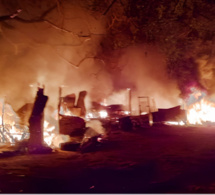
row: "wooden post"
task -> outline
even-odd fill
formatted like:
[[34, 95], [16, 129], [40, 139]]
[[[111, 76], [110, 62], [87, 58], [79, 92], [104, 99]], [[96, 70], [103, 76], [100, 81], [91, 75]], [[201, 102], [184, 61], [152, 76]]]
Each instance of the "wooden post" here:
[[131, 101], [131, 89], [130, 88], [126, 89], [128, 90], [128, 108], [130, 115], [132, 115], [131, 112], [132, 114]]
[[58, 127], [60, 133], [60, 127], [61, 129], [60, 124], [60, 118], [61, 120], [60, 113], [62, 98], [62, 88], [60, 85], [59, 90], [59, 94], [58, 107], [58, 115], [57, 113], [58, 120], [57, 118], [58, 122]]
[[6, 142], [5, 136], [5, 132], [4, 119], [4, 101], [3, 99], [2, 106], [2, 137], [3, 143]]

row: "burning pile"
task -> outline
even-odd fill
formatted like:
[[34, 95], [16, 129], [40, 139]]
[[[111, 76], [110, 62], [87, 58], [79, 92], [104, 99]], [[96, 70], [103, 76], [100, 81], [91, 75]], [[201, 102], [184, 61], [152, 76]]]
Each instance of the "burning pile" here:
[[188, 100], [187, 113], [187, 119], [189, 124], [194, 125], [201, 125], [209, 123], [214, 123], [215, 121], [215, 102], [212, 101], [208, 99], [205, 92], [201, 92], [201, 91], [194, 88], [192, 88], [192, 92], [193, 92], [190, 96]]
[[[87, 149], [86, 144], [87, 142], [91, 143], [95, 141], [89, 137], [97, 137], [96, 142], [101, 142], [104, 131], [101, 124], [95, 121], [92, 123], [88, 122], [87, 127], [86, 126], [85, 118], [83, 117], [86, 113], [85, 109], [84, 100], [86, 93], [86, 91], [80, 92], [77, 106], [75, 106], [74, 101], [75, 100], [74, 95], [69, 95], [64, 97], [60, 97], [58, 110], [53, 111], [52, 116], [48, 115], [44, 121], [44, 110], [48, 97], [43, 94], [43, 88], [38, 88], [37, 95], [34, 104], [27, 104], [22, 107], [15, 113], [12, 108], [2, 100], [1, 103], [1, 109], [2, 113], [0, 113], [2, 117], [0, 117], [1, 121], [0, 132], [0, 142], [4, 144], [7, 143], [15, 144], [17, 142], [26, 140], [27, 145], [26, 143], [25, 147], [28, 147], [27, 151], [32, 151], [32, 153], [36, 153], [40, 150], [46, 150], [46, 152], [48, 148], [59, 148], [62, 143], [68, 143], [70, 144], [76, 141], [77, 145]], [[58, 125], [60, 126], [58, 131]], [[99, 129], [99, 132], [95, 131]]]
[[[5, 103], [4, 99], [1, 99], [0, 102], [0, 143], [5, 144], [9, 143], [11, 144], [15, 144], [20, 141], [27, 140], [30, 138], [29, 125], [28, 120], [31, 114], [33, 108], [33, 104], [27, 104], [25, 105], [16, 112], [15, 112], [9, 104]], [[41, 136], [43, 140], [42, 141], [45, 145], [53, 147], [59, 147], [59, 143], [65, 141], [65, 136], [61, 136], [64, 138], [61, 138], [57, 135], [56, 126], [52, 124], [51, 124], [46, 120], [45, 119], [42, 125], [43, 131]]]
[[[136, 118], [144, 120], [146, 119], [142, 115], [136, 116], [132, 116], [123, 109], [122, 105], [110, 105], [108, 106], [94, 103], [94, 112], [87, 112], [85, 107], [84, 100], [87, 91], [81, 91], [76, 105], [75, 102], [75, 95], [71, 94], [64, 97], [60, 96], [59, 101], [58, 109], [52, 112], [54, 117], [48, 116], [44, 121], [43, 116], [43, 110], [48, 97], [43, 95], [43, 89], [39, 89], [35, 100], [35, 104], [27, 104], [16, 112], [14, 112], [11, 106], [5, 103], [3, 99], [0, 100], [0, 143], [9, 143], [14, 144], [19, 141], [25, 140], [29, 140], [29, 143], [39, 143], [39, 145], [43, 145], [43, 144], [52, 148], [59, 148], [61, 143], [65, 143], [61, 146], [66, 147], [88, 147], [88, 144], [96, 143], [100, 143], [104, 136], [105, 138], [105, 132], [100, 121], [98, 120], [116, 120], [120, 123], [121, 119], [129, 119], [133, 128], [134, 125], [132, 120]], [[187, 110], [183, 110], [178, 106], [168, 109], [158, 109], [158, 111], [152, 113], [154, 124], [156, 120], [166, 122], [174, 121], [171, 125], [176, 121], [178, 125], [184, 124], [185, 121], [180, 118], [186, 118], [188, 125], [202, 125], [215, 122], [215, 102], [211, 101], [207, 98], [205, 93], [193, 88], [192, 93], [187, 101]], [[44, 100], [43, 109], [36, 107], [38, 97], [46, 98]], [[99, 132], [95, 131], [100, 128]], [[38, 117], [37, 114], [39, 108], [39, 112]]]
[[18, 115], [15, 113], [10, 105], [4, 102], [4, 99], [0, 99], [0, 143], [8, 143], [15, 144], [17, 141], [28, 138], [29, 137], [28, 128], [28, 127], [24, 125], [20, 125]]

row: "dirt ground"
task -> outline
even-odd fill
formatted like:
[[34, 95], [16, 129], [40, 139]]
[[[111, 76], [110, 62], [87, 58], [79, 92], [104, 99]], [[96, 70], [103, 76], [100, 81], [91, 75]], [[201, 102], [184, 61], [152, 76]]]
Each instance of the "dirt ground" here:
[[215, 127], [187, 127], [163, 126], [157, 127], [144, 128], [128, 132], [117, 130], [110, 131], [108, 135], [108, 141], [98, 151], [85, 153], [57, 150], [50, 154], [36, 154], [14, 155], [8, 157], [0, 156], [0, 192], [3, 193], [100, 193], [215, 193]]

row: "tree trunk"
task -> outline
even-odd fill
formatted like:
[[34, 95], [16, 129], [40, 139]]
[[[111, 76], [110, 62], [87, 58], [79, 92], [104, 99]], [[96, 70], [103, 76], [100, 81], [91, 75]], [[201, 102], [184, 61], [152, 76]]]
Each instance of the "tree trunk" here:
[[36, 150], [42, 148], [44, 144], [43, 137], [43, 130], [44, 116], [43, 112], [47, 101], [48, 100], [48, 96], [46, 96], [43, 94], [43, 90], [42, 88], [38, 88], [37, 95], [34, 104], [31, 116], [30, 115], [29, 124], [30, 124], [29, 129], [30, 133], [29, 144], [29, 149], [32, 150]]

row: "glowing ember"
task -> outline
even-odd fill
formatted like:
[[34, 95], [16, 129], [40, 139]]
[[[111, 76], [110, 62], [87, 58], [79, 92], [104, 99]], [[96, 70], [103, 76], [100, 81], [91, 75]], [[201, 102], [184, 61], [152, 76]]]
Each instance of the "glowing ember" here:
[[107, 118], [108, 114], [107, 111], [103, 110], [99, 112], [100, 117], [103, 118]]
[[145, 115], [149, 113], [147, 112], [141, 112], [141, 115]]
[[104, 98], [103, 102], [99, 103], [102, 104], [100, 105], [107, 106], [107, 100], [105, 99]]
[[98, 112], [96, 111], [88, 112], [86, 115], [86, 120], [89, 121], [90, 119], [94, 119], [103, 118], [103, 119], [108, 117], [108, 112], [106, 110], [102, 110]]
[[60, 108], [60, 112], [58, 112], [62, 115], [70, 116], [74, 116], [72, 112], [67, 108], [63, 109], [62, 105]]
[[170, 125], [177, 125], [182, 126], [186, 124], [182, 121], [178, 122], [176, 121], [168, 121], [166, 122], [165, 123], [165, 124]]
[[93, 113], [90, 112], [86, 114], [86, 119], [88, 119], [95, 118]]
[[126, 115], [129, 115], [131, 113], [128, 111], [124, 111], [125, 116]]

